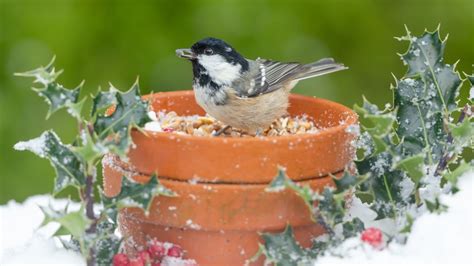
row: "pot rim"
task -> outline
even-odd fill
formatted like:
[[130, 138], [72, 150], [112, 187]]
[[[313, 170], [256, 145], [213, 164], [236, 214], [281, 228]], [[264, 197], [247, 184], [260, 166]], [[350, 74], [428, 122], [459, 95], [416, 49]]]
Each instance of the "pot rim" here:
[[[272, 136], [250, 137], [223, 137], [201, 136], [197, 136], [186, 134], [180, 134], [164, 132], [152, 131], [144, 129], [145, 128], [139, 130], [135, 128], [132, 130], [141, 132], [148, 137], [156, 140], [164, 137], [168, 138], [172, 136], [186, 140], [199, 141], [208, 141], [210, 140], [222, 143], [233, 142], [252, 143], [264, 141], [268, 141], [272, 142], [279, 141], [290, 141], [310, 139], [314, 138], [315, 136], [322, 137], [326, 135], [331, 135], [338, 131], [345, 130], [350, 126], [358, 123], [358, 115], [351, 109], [343, 105], [326, 99], [298, 94], [290, 94], [290, 99], [299, 100], [309, 100], [313, 101], [317, 100], [329, 105], [334, 105], [342, 109], [346, 109], [340, 113], [347, 114], [345, 121], [335, 126], [325, 128], [315, 133], [294, 134], [282, 136]], [[165, 94], [170, 96], [170, 97], [194, 95], [193, 90], [183, 90], [181, 91], [160, 92], [144, 95], [143, 97], [147, 100], [151, 99], [150, 103], [155, 100], [154, 95], [159, 94]]]

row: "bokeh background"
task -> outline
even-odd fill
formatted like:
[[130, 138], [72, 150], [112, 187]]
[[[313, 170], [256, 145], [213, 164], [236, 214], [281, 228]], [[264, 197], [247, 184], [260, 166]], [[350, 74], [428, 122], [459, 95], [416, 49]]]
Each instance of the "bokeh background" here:
[[404, 23], [416, 34], [421, 34], [425, 28], [433, 30], [441, 23], [442, 34], [450, 34], [445, 61], [453, 63], [460, 58], [458, 69], [471, 73], [474, 60], [474, 0], [440, 0], [418, 1], [411, 0], [385, 1], [378, 0], [274, 1], [251, 0], [247, 1], [131, 1], [18, 0], [0, 0], [0, 205], [11, 199], [22, 200], [30, 195], [51, 192], [54, 173], [48, 162], [26, 152], [16, 152], [12, 148], [17, 141], [37, 137], [46, 129], [54, 128], [68, 143], [76, 132], [74, 121], [61, 111], [46, 121], [47, 104], [30, 90], [31, 80], [12, 76], [14, 72], [29, 70], [46, 63], [56, 54], [56, 67], [66, 70], [59, 81], [70, 89], [86, 79], [82, 97], [94, 92], [100, 87], [107, 88], [109, 81], [122, 90], [129, 88], [139, 75], [142, 92], [191, 89], [191, 64], [175, 57], [174, 52], [176, 48], [188, 47], [196, 40], [209, 36], [225, 39], [248, 58], [264, 57], [277, 60], [309, 62], [324, 57], [333, 57], [349, 66], [350, 70], [301, 82], [294, 92], [326, 98], [351, 106], [364, 95], [375, 103], [382, 104], [391, 100], [389, 86], [393, 81], [392, 73], [400, 78], [406, 70], [395, 53], [405, 51], [407, 44], [396, 41], [393, 37], [405, 34]]

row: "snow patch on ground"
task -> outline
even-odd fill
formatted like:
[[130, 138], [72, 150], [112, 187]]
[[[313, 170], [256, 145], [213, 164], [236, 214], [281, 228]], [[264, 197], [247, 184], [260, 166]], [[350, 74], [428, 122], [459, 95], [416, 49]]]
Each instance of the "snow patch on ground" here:
[[405, 246], [395, 243], [389, 244], [384, 250], [377, 250], [368, 245], [361, 242], [359, 238], [352, 238], [347, 240], [331, 254], [327, 254], [317, 260], [316, 265], [344, 264], [403, 264], [407, 263], [428, 264], [468, 264], [473, 265], [474, 261], [473, 226], [474, 206], [473, 202], [474, 184], [474, 171], [461, 177], [459, 182], [460, 192], [454, 195], [441, 195], [441, 202], [449, 207], [448, 212], [440, 214], [427, 213], [415, 220], [411, 233]]
[[[80, 254], [72, 251], [65, 250], [59, 241], [50, 237], [57, 229], [59, 225], [51, 224], [41, 229], [37, 229], [42, 221], [43, 215], [38, 206], [46, 206], [50, 204], [56, 209], [64, 208], [67, 202], [66, 200], [53, 200], [50, 196], [44, 195], [37, 195], [29, 198], [21, 204], [13, 201], [8, 202], [8, 204], [0, 206], [0, 265], [24, 264], [47, 265], [57, 264], [66, 265], [86, 265]], [[74, 211], [74, 206], [70, 205], [70, 209]]]

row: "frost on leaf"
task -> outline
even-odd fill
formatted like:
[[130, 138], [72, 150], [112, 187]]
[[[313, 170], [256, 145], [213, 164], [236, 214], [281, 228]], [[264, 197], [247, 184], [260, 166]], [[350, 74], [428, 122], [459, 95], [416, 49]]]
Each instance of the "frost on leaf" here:
[[15, 144], [14, 148], [18, 150], [28, 150], [43, 158], [47, 158], [55, 169], [56, 173], [54, 192], [56, 193], [62, 190], [68, 186], [84, 186], [86, 178], [84, 174], [84, 163], [76, 155], [69, 146], [63, 145], [54, 131], [45, 131], [39, 138]]
[[432, 100], [435, 105], [434, 108], [446, 111], [453, 111], [457, 106], [455, 99], [457, 97], [462, 80], [454, 69], [453, 65], [444, 64], [444, 53], [446, 40], [440, 40], [439, 30], [432, 32], [426, 32], [421, 36], [415, 39], [411, 38], [411, 34], [407, 29], [407, 38], [400, 38], [404, 40], [409, 40], [410, 44], [408, 50], [405, 54], [401, 55], [403, 60], [408, 63], [408, 70], [405, 76], [410, 77], [419, 76], [423, 81], [425, 90], [432, 96]]
[[106, 107], [108, 102], [115, 102], [114, 110], [112, 114], [108, 115], [104, 114], [98, 114], [94, 125], [94, 129], [99, 139], [103, 141], [104, 146], [108, 147], [112, 153], [118, 154], [121, 158], [125, 158], [129, 147], [132, 142], [130, 136], [130, 131], [133, 126], [137, 126], [141, 127], [151, 120], [147, 115], [148, 111], [148, 102], [141, 99], [138, 83], [136, 82], [129, 91], [123, 93], [113, 90], [106, 93], [101, 93], [94, 99], [93, 112], [95, 112]]
[[263, 252], [266, 257], [266, 262], [271, 262], [277, 265], [297, 265], [301, 264], [308, 263], [307, 259], [307, 255], [309, 254], [308, 250], [303, 248], [295, 241], [292, 227], [289, 224], [282, 233], [278, 233], [274, 234], [270, 233], [266, 233], [262, 234], [262, 238], [264, 239], [265, 243], [263, 248]]
[[399, 125], [397, 133], [403, 140], [401, 147], [401, 152], [407, 155], [415, 155], [423, 151], [432, 154], [431, 159], [435, 161], [440, 159], [447, 135], [443, 126], [443, 119], [457, 108], [456, 98], [463, 81], [453, 66], [444, 63], [445, 40], [440, 40], [439, 31], [425, 32], [420, 38], [411, 38], [410, 33], [407, 29], [407, 36], [399, 39], [404, 40], [409, 40], [410, 44], [407, 52], [401, 56], [408, 65], [408, 70], [404, 78], [398, 81], [394, 91], [395, 103]]
[[80, 114], [84, 101], [79, 101], [79, 96], [83, 83], [81, 83], [76, 89], [67, 89], [55, 81], [62, 72], [62, 70], [56, 72], [54, 66], [53, 68], [54, 59], [45, 67], [41, 67], [31, 71], [20, 73], [16, 73], [17, 76], [31, 77], [35, 78], [35, 83], [41, 83], [44, 88], [34, 88], [33, 90], [37, 92], [40, 96], [44, 98], [49, 105], [49, 110], [47, 116], [48, 117], [59, 109], [66, 108], [69, 114], [78, 119], [80, 119]]

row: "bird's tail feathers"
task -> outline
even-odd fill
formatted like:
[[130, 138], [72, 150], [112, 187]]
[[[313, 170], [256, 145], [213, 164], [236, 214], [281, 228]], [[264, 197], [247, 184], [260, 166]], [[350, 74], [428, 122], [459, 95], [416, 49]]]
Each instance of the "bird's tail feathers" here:
[[304, 65], [305, 69], [305, 71], [301, 71], [301, 73], [294, 79], [297, 80], [302, 80], [331, 73], [347, 69], [349, 68], [340, 63], [336, 63], [333, 58], [325, 58], [318, 61], [308, 64]]

